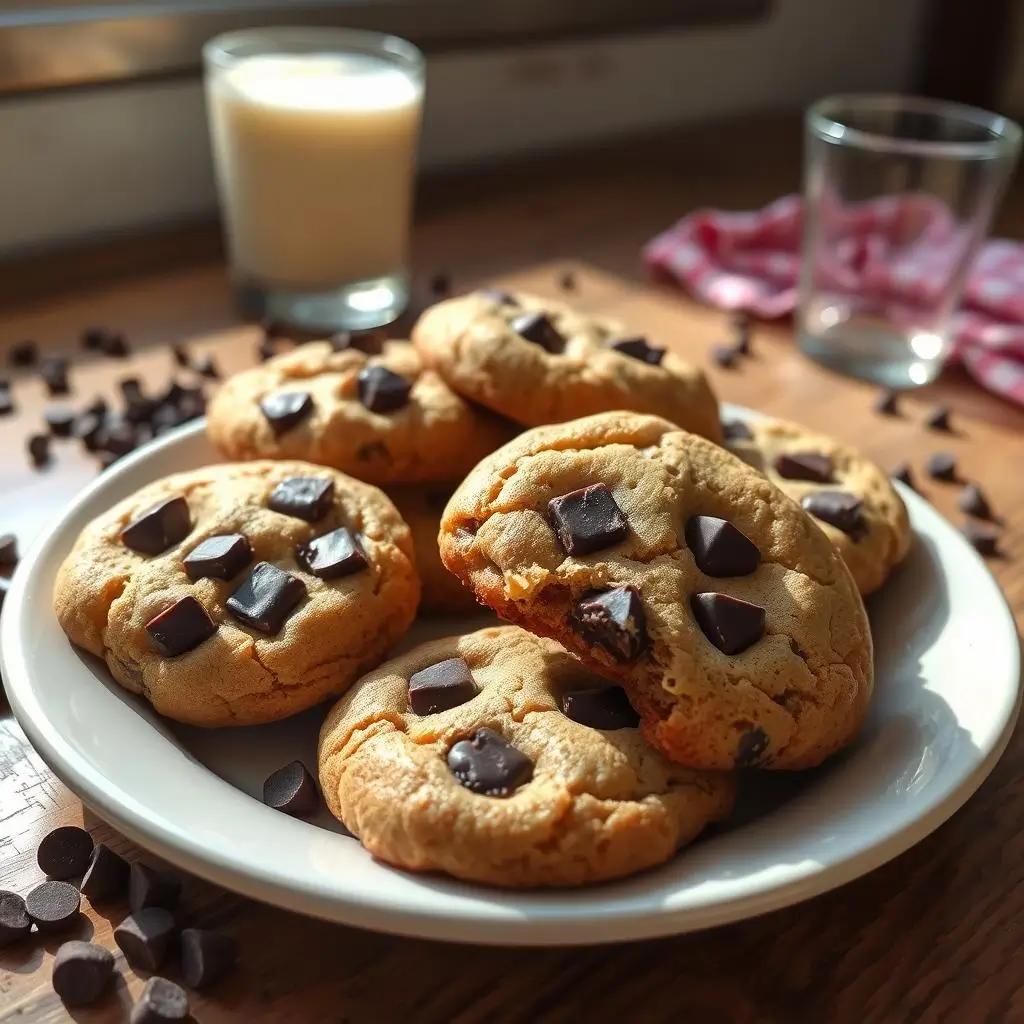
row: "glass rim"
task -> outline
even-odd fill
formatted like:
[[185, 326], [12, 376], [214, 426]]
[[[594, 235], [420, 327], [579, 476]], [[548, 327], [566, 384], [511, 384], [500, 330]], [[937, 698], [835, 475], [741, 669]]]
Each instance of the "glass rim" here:
[[[837, 94], [818, 100], [807, 109], [805, 122], [808, 130], [825, 142], [882, 152], [973, 160], [1010, 156], [1021, 147], [1022, 127], [1010, 118], [981, 108], [955, 102], [900, 94], [858, 94]], [[900, 111], [933, 115], [972, 125], [989, 133], [989, 138], [976, 141], [954, 141], [913, 139], [857, 128], [845, 123], [844, 117], [856, 113], [879, 112], [895, 113]]]

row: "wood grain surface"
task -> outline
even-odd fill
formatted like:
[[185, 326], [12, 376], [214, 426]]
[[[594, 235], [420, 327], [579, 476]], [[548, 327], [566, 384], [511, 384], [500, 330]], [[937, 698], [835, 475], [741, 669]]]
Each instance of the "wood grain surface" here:
[[[190, 922], [221, 927], [241, 939], [241, 968], [211, 992], [192, 999], [194, 1018], [204, 1023], [310, 1024], [629, 1021], [713, 1024], [882, 1024], [911, 1021], [980, 1024], [1024, 1021], [1024, 744], [1018, 731], [994, 773], [960, 813], [911, 851], [862, 879], [807, 903], [713, 932], [627, 945], [557, 950], [471, 948], [385, 936], [317, 922], [248, 901], [189, 877], [185, 897]], [[496, 178], [496, 187], [438, 200], [422, 214], [417, 233], [418, 267], [451, 270], [457, 289], [488, 281], [554, 295], [563, 270], [576, 270], [579, 306], [620, 316], [653, 339], [704, 363], [708, 348], [726, 335], [725, 317], [639, 280], [639, 242], [700, 202], [749, 207], [795, 186], [795, 159], [781, 158], [753, 177], [749, 169], [704, 151], [689, 162], [646, 165], [622, 157], [614, 175], [597, 169]], [[1019, 509], [1024, 496], [1024, 414], [979, 391], [956, 374], [904, 404], [903, 416], [888, 419], [872, 413], [873, 388], [837, 377], [800, 358], [787, 325], [758, 325], [753, 332], [754, 356], [737, 370], [709, 370], [720, 397], [802, 421], [860, 446], [886, 467], [909, 458], [916, 469], [938, 448], [956, 452], [966, 478], [979, 482], [1008, 522], [1000, 557], [990, 563], [1021, 624], [1024, 620], [1024, 536]], [[73, 356], [71, 405], [83, 406], [96, 394], [114, 395], [118, 378], [131, 375], [162, 384], [171, 370], [168, 342], [187, 338], [197, 354], [212, 353], [226, 372], [254, 364], [258, 328], [237, 325], [224, 272], [215, 262], [128, 275], [9, 306], [0, 315], [0, 352], [25, 336]], [[40, 837], [60, 823], [84, 823], [98, 839], [133, 857], [142, 853], [83, 809], [34, 753], [5, 705], [0, 705], [0, 887], [24, 892], [41, 878], [33, 854]], [[56, 443], [54, 465], [41, 473], [29, 469], [23, 446], [48, 401], [32, 372], [12, 371], [18, 414], [0, 421], [0, 532], [14, 531], [25, 544], [97, 470], [72, 441]], [[50, 988], [50, 968], [61, 938], [0, 949], [0, 1022], [123, 1022], [143, 983], [122, 962], [119, 984], [94, 1008], [67, 1010]], [[94, 323], [124, 329], [135, 347], [131, 359], [116, 363], [78, 349], [80, 329]], [[110, 946], [123, 907], [103, 915], [87, 909], [79, 933]], [[927, 431], [920, 421], [940, 398], [953, 406], [955, 432], [946, 436]], [[955, 520], [956, 486], [927, 482], [922, 489], [941, 511]]]

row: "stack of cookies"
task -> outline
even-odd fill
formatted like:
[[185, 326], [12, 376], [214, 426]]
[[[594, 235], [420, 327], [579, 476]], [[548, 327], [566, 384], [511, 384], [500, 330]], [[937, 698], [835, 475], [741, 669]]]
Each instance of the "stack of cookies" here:
[[[717, 401], [701, 371], [618, 324], [529, 296], [486, 291], [442, 302], [422, 315], [408, 342], [347, 335], [302, 346], [226, 382], [210, 406], [208, 436], [232, 463], [180, 474], [147, 487], [87, 527], [59, 575], [54, 604], [71, 641], [105, 658], [114, 677], [171, 718], [208, 726], [270, 722], [342, 693], [320, 731], [319, 776], [327, 806], [376, 857], [396, 866], [504, 886], [576, 885], [619, 877], [663, 862], [733, 806], [739, 769], [806, 769], [852, 741], [866, 714], [873, 684], [871, 635], [861, 596], [879, 587], [910, 546], [905, 507], [884, 474], [847, 446], [780, 421], [721, 423]], [[420, 611], [461, 613], [480, 604], [510, 623], [424, 644], [381, 664]]]

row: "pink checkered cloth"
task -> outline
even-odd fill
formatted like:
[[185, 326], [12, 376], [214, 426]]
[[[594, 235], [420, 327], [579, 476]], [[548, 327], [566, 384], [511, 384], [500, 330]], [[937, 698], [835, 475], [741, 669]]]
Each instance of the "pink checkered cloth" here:
[[[804, 207], [799, 196], [786, 196], [754, 213], [697, 210], [649, 242], [644, 251], [645, 264], [653, 274], [678, 281], [699, 299], [721, 308], [745, 311], [760, 318], [775, 318], [791, 313], [796, 306]], [[964, 246], [963, 232], [946, 209], [925, 196], [905, 196], [872, 201], [829, 214], [845, 221], [833, 234], [844, 239], [824, 257], [817, 278], [830, 280], [839, 290], [857, 295], [860, 309], [874, 305], [891, 316], [928, 300], [948, 279], [950, 263]], [[970, 270], [961, 307], [954, 316], [952, 360], [959, 360], [984, 387], [1024, 406], [1024, 244], [1001, 240], [985, 241]]]

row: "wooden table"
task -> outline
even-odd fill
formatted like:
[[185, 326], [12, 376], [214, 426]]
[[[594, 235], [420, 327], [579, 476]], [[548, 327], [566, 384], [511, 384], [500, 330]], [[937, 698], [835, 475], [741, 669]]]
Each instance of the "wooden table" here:
[[[1024, 743], [1018, 731], [995, 772], [963, 810], [916, 848], [865, 878], [802, 905], [713, 932], [622, 946], [545, 950], [470, 948], [378, 935], [312, 921], [234, 896], [191, 878], [186, 897], [195, 921], [233, 931], [243, 944], [240, 970], [208, 995], [193, 998], [193, 1015], [204, 1024], [329, 1024], [379, 1022], [691, 1021], [695, 1024], [878, 1024], [925, 1021], [973, 1024], [1024, 1021], [1024, 934], [1017, 925], [1024, 907]], [[554, 295], [563, 270], [576, 270], [580, 307], [619, 315], [656, 340], [701, 361], [725, 332], [725, 318], [665, 289], [647, 288], [638, 277], [637, 246], [648, 235], [699, 202], [747, 207], [795, 185], [796, 162], [784, 152], [754, 176], [722, 154], [724, 144], [691, 152], [666, 146], [654, 164], [618, 150], [608, 162], [560, 163], [526, 174], [481, 176], [458, 198], [441, 186], [426, 207], [417, 232], [418, 264], [424, 272], [444, 266], [461, 289], [486, 279]], [[886, 467], [908, 457], [917, 467], [939, 447], [957, 452], [965, 476], [980, 483], [1009, 522], [1000, 557], [991, 563], [1020, 623], [1024, 614], [1024, 535], [1016, 512], [1024, 497], [1024, 415], [953, 375], [888, 419], [871, 413], [873, 390], [810, 365], [793, 348], [790, 327], [762, 325], [754, 331], [754, 356], [739, 369], [709, 371], [722, 397], [796, 419], [860, 445]], [[37, 263], [22, 278], [29, 299], [0, 315], [0, 349], [28, 335], [45, 346], [72, 352], [80, 328], [95, 322], [126, 330], [135, 353], [123, 363], [75, 354], [72, 400], [81, 406], [96, 393], [113, 394], [117, 378], [135, 374], [156, 385], [170, 373], [169, 341], [189, 338], [196, 353], [212, 352], [227, 372], [253, 364], [259, 331], [236, 324], [223, 269], [207, 259], [209, 236], [182, 235], [190, 258], [153, 261], [152, 245], [96, 258], [103, 272], [81, 274], [65, 262]], [[40, 878], [33, 854], [39, 839], [58, 823], [84, 823], [97, 838], [134, 857], [139, 851], [84, 809], [42, 764], [4, 705], [0, 707], [0, 887], [24, 891]], [[28, 469], [22, 446], [45, 404], [40, 382], [22, 373], [14, 380], [20, 415], [0, 422], [0, 531], [13, 530], [25, 540], [97, 471], [69, 442], [58, 446], [55, 466], [39, 474]], [[68, 1012], [50, 990], [50, 963], [59, 941], [29, 942], [0, 951], [0, 1022], [119, 1022], [142, 984], [130, 971], [103, 1004]], [[924, 430], [922, 415], [939, 397], [953, 405], [956, 432], [947, 437]], [[82, 933], [108, 945], [119, 915], [89, 912]], [[928, 482], [923, 492], [954, 519], [957, 488]], [[38, 274], [49, 269], [58, 294], [45, 292]], [[556, 258], [564, 253], [586, 258], [591, 266]], [[1024, 212], [1019, 196], [1011, 196], [1010, 211]]]

